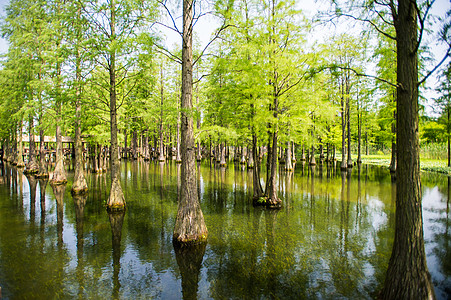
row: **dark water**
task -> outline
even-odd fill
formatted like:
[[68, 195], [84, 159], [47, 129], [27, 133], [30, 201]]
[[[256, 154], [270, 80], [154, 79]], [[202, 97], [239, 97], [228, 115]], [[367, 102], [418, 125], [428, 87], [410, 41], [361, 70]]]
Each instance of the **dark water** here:
[[[3, 299], [52, 299], [59, 298], [104, 299], [114, 298], [125, 299], [268, 299], [371, 299], [381, 288], [393, 242], [395, 187], [387, 170], [370, 166], [355, 167], [351, 173], [340, 173], [339, 169], [316, 168], [312, 170], [297, 164], [294, 174], [280, 173], [278, 184], [284, 208], [277, 212], [252, 207], [252, 176], [248, 171], [232, 164], [225, 170], [204, 163], [197, 169], [201, 203], [209, 232], [208, 246], [192, 251], [175, 252], [171, 241], [177, 206], [179, 167], [171, 163], [122, 162], [122, 184], [127, 202], [126, 214], [109, 215], [104, 207], [109, 191], [108, 175], [88, 175], [89, 193], [87, 197], [74, 198], [70, 195], [72, 172], [66, 186], [55, 188], [43, 181], [24, 176], [21, 171], [6, 165], [1, 168], [0, 185], [0, 285]], [[428, 264], [439, 299], [447, 299], [451, 292], [451, 267], [449, 199], [451, 183], [449, 177], [423, 172], [422, 177], [425, 239]]]

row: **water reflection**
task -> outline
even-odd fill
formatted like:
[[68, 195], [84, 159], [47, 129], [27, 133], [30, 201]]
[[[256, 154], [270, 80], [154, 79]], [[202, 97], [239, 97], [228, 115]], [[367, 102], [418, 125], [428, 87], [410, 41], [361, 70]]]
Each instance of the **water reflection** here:
[[87, 194], [81, 194], [77, 195], [72, 195], [74, 204], [75, 213], [76, 241], [77, 239], [76, 248], [77, 253], [76, 258], [77, 262], [76, 267], [76, 276], [78, 284], [78, 293], [77, 295], [79, 299], [85, 298], [84, 288], [85, 284], [84, 263], [84, 209], [86, 204], [87, 198]]
[[[126, 215], [108, 215], [103, 204], [108, 197], [108, 174], [88, 174], [89, 192], [83, 198], [71, 197], [64, 186], [48, 187], [47, 181], [26, 177], [11, 165], [4, 164], [0, 173], [0, 285], [6, 298], [78, 298], [158, 298], [162, 299], [287, 298], [333, 298], [374, 299], [383, 282], [393, 241], [395, 186], [387, 169], [359, 164], [349, 172], [343, 172], [333, 163], [320, 164], [313, 168], [302, 162], [297, 163], [294, 172], [279, 172], [279, 196], [284, 200], [284, 209], [274, 212], [252, 206], [252, 173], [238, 164], [222, 168], [208, 162], [197, 164], [197, 175], [200, 201], [209, 231], [208, 244], [198, 251], [184, 252], [173, 248], [172, 239], [180, 182], [180, 165], [170, 163], [162, 164], [138, 160], [122, 163], [122, 182], [128, 205]], [[446, 299], [450, 292], [451, 280], [449, 218], [451, 183], [448, 177], [423, 172], [422, 176], [426, 252], [429, 266], [439, 299]], [[267, 177], [263, 168], [261, 182]], [[73, 174], [69, 172], [69, 188]], [[40, 194], [36, 194], [38, 182]]]
[[112, 299], [119, 299], [121, 286], [119, 275], [121, 267], [121, 261], [120, 263], [122, 253], [121, 252], [122, 228], [124, 220], [125, 215], [125, 211], [120, 212], [109, 212], [108, 214], [111, 228], [112, 236], [112, 246], [113, 268], [113, 286]]
[[183, 299], [185, 300], [198, 299], [198, 290], [200, 270], [202, 265], [202, 261], [204, 256], [207, 243], [201, 243], [188, 247], [180, 247], [174, 244], [174, 248], [177, 264], [179, 268], [181, 276], [181, 283]]

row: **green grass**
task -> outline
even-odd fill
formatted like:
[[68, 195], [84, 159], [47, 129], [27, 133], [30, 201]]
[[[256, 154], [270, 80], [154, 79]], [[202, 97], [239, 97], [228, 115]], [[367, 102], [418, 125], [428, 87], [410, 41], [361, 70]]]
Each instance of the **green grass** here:
[[[436, 172], [451, 175], [451, 168], [447, 166], [447, 160], [430, 159], [420, 158], [420, 162], [421, 170], [425, 171]], [[390, 155], [363, 155], [362, 158], [363, 163], [388, 167], [390, 163], [390, 159], [391, 159]]]

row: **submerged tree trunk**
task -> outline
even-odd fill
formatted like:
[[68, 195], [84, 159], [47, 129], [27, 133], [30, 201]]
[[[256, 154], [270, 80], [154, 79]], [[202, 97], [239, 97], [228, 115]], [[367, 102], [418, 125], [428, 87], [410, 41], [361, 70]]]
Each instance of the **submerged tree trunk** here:
[[193, 0], [183, 0], [183, 27], [182, 50], [182, 86], [181, 109], [181, 154], [182, 158], [181, 171], [181, 188], [180, 197], [178, 200], [178, 209], [175, 226], [173, 234], [173, 240], [175, 244], [189, 244], [206, 242], [208, 233], [199, 201], [195, 172], [195, 156], [192, 108], [192, 91], [193, 87], [192, 74], [193, 65], [192, 44], [193, 8]]
[[406, 0], [398, 0], [398, 13], [393, 16], [396, 31], [397, 45], [397, 135], [396, 141], [398, 149], [397, 156], [398, 163], [396, 173], [396, 213], [395, 234], [392, 252], [386, 275], [385, 284], [381, 294], [381, 299], [434, 299], [435, 295], [428, 270], [424, 246], [421, 195], [419, 149], [418, 82], [418, 32], [416, 1]]
[[[110, 54], [109, 74], [110, 84], [109, 89], [110, 95], [110, 124], [111, 144], [110, 151], [111, 173], [111, 189], [107, 204], [108, 210], [124, 210], [126, 205], [124, 196], [120, 182], [120, 162], [118, 158], [118, 142], [117, 135], [118, 131], [117, 124], [117, 110], [116, 99], [117, 95], [116, 90], [116, 68], [115, 64], [116, 54], [114, 48]], [[115, 16], [116, 8], [114, 0], [110, 0], [110, 12], [111, 16], [110, 21], [110, 27], [112, 39], [115, 39]]]

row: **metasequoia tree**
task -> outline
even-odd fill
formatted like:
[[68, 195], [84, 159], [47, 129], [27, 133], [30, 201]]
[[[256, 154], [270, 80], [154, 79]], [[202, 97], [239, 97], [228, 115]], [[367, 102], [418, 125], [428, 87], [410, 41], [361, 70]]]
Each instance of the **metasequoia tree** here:
[[181, 109], [181, 188], [175, 227], [173, 234], [173, 242], [182, 244], [202, 242], [206, 241], [208, 233], [198, 198], [198, 193], [195, 172], [195, 154], [193, 126], [194, 125], [192, 96], [193, 88], [193, 63], [192, 42], [193, 28], [194, 22], [193, 16], [195, 1], [191, 0], [183, 0], [183, 20], [182, 43], [182, 84]]
[[[119, 210], [125, 209], [125, 199], [120, 182], [120, 167], [118, 143], [118, 113], [119, 109], [129, 92], [125, 91], [123, 87], [125, 81], [129, 79], [128, 74], [134, 56], [139, 50], [139, 46], [136, 42], [136, 34], [147, 19], [152, 17], [151, 2], [146, 2], [130, 0], [112, 0], [104, 2], [100, 1], [99, 2], [92, 0], [84, 8], [85, 13], [92, 27], [90, 31], [92, 36], [90, 49], [93, 51], [93, 58], [108, 74], [106, 79], [103, 83], [102, 87], [108, 94], [102, 101], [108, 107], [110, 131], [110, 153], [111, 175], [111, 188], [109, 198], [107, 204], [108, 209]], [[129, 47], [134, 42], [135, 47]], [[99, 83], [95, 82], [93, 83], [99, 86]]]
[[[208, 234], [198, 197], [198, 193], [196, 180], [194, 132], [194, 117], [192, 97], [193, 93], [193, 67], [199, 60], [209, 46], [227, 26], [224, 22], [215, 32], [214, 36], [196, 58], [193, 58], [193, 32], [194, 26], [198, 20], [204, 13], [200, 5], [200, 1], [192, 0], [184, 0], [182, 10], [182, 31], [179, 30], [171, 11], [167, 5], [167, 1], [159, 1], [163, 10], [167, 12], [172, 22], [171, 27], [160, 22], [159, 24], [167, 28], [169, 27], [182, 37], [182, 55], [181, 59], [163, 47], [159, 47], [160, 52], [182, 64], [181, 107], [180, 125], [181, 127], [181, 143], [180, 147], [181, 155], [181, 189], [178, 201], [178, 209], [175, 226], [173, 234], [173, 240], [175, 245], [184, 245], [205, 242]], [[227, 11], [227, 5], [222, 5], [221, 1], [215, 1], [215, 11], [210, 12], [212, 15], [221, 10]]]
[[[379, 297], [383, 299], [431, 299], [436, 298], [427, 266], [424, 244], [421, 195], [419, 147], [419, 107], [418, 103], [419, 85], [424, 82], [437, 67], [419, 81], [418, 74], [418, 57], [420, 47], [426, 27], [428, 14], [433, 2], [412, 0], [399, 0], [395, 1], [362, 2], [358, 3], [357, 11], [351, 11], [355, 7], [351, 6], [349, 10], [335, 10], [341, 16], [346, 16], [369, 24], [380, 33], [396, 42], [396, 83], [391, 84], [396, 87], [397, 132], [396, 141], [397, 146], [395, 235], [392, 252], [387, 271], [384, 287]], [[380, 18], [382, 22], [394, 27], [395, 34], [385, 31], [374, 22], [375, 18]], [[448, 55], [450, 47], [439, 65], [444, 62]]]
[[56, 152], [55, 158], [56, 158], [55, 166], [51, 180], [51, 184], [63, 184], [67, 182], [66, 172], [64, 165], [64, 159], [62, 139], [61, 126], [63, 119], [62, 112], [64, 100], [63, 95], [63, 77], [62, 72], [64, 57], [62, 51], [62, 42], [63, 38], [62, 33], [62, 28], [63, 2], [60, 0], [56, 0], [51, 7], [51, 10], [53, 18], [52, 26], [53, 30], [53, 52], [51, 58], [52, 62], [54, 65], [54, 72], [52, 73], [53, 87], [51, 93], [54, 102], [53, 107], [56, 119], [55, 126]]
[[75, 171], [74, 180], [71, 191], [72, 194], [80, 194], [86, 192], [88, 188], [86, 179], [84, 175], [84, 170], [82, 154], [83, 153], [81, 137], [81, 114], [82, 106], [81, 108], [82, 86], [82, 65], [83, 61], [81, 45], [83, 37], [82, 32], [83, 28], [82, 7], [79, 1], [76, 1], [74, 13], [75, 17], [72, 24], [74, 31], [75, 46], [73, 50], [75, 58], [75, 78], [74, 82], [75, 88], [75, 96], [73, 102], [75, 109]]

